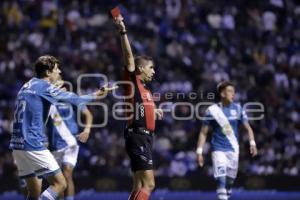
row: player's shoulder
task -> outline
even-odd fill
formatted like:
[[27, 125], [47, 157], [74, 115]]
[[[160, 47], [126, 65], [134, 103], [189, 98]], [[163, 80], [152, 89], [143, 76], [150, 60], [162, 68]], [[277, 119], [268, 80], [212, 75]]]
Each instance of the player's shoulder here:
[[33, 78], [31, 79], [23, 85], [21, 89], [20, 88], [20, 93], [26, 93], [39, 94], [41, 90], [41, 89], [45, 87], [46, 81], [42, 81], [42, 80], [37, 78]]
[[33, 77], [31, 84], [32, 84], [31, 88], [39, 95], [51, 94], [49, 95], [54, 96], [55, 96], [60, 92], [60, 88], [59, 88], [47, 81], [42, 79], [34, 78]]
[[206, 107], [205, 111], [205, 115], [210, 115], [210, 112], [212, 111], [210, 111], [213, 107], [218, 106], [221, 104], [219, 103], [214, 103]]
[[123, 71], [123, 78], [126, 79], [130, 79], [137, 76], [137, 74], [135, 70], [134, 71], [130, 71], [125, 67]]
[[243, 112], [243, 108], [241, 103], [239, 102], [234, 102], [233, 104], [232, 102], [231, 109], [232, 110], [236, 110], [233, 112], [236, 112], [240, 114]]
[[241, 103], [239, 102], [233, 102], [231, 105], [231, 107], [237, 109], [241, 109], [242, 107]]
[[30, 88], [38, 90], [43, 90], [47, 88], [51, 85], [50, 83], [42, 79], [37, 78], [33, 78], [26, 84], [30, 84]]

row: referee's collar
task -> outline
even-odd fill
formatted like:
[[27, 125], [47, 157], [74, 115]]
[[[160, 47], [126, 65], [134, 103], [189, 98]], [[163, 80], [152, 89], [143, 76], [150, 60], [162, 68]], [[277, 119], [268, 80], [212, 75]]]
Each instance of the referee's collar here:
[[150, 90], [150, 88], [148, 84], [144, 83], [142, 83], [144, 87], [145, 88], [149, 90]]

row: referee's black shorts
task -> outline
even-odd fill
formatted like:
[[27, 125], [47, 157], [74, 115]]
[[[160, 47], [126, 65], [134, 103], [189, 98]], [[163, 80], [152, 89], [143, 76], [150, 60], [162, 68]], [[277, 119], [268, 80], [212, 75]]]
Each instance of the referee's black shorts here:
[[152, 152], [153, 140], [153, 133], [150, 132], [145, 129], [141, 128], [127, 128], [129, 129], [125, 129], [124, 134], [126, 151], [128, 155], [130, 158], [131, 164], [131, 168], [133, 172], [141, 170], [152, 170], [153, 168]]

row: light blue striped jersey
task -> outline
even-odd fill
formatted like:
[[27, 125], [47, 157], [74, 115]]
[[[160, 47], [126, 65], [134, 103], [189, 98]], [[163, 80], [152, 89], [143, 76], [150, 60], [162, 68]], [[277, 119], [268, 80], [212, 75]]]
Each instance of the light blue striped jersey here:
[[[234, 151], [234, 149], [232, 145], [226, 136], [222, 131], [222, 128], [212, 116], [209, 112], [209, 110], [206, 110], [206, 113], [205, 118], [203, 121], [203, 125], [210, 125], [212, 128], [212, 138], [211, 143], [212, 147], [212, 151]], [[217, 104], [219, 106], [228, 120], [234, 132], [234, 134], [238, 142], [238, 127], [240, 123], [244, 123], [248, 121], [248, 118], [245, 111], [243, 111], [241, 105], [237, 103], [232, 103], [227, 106], [222, 106], [222, 102]]]
[[82, 111], [88, 108], [84, 105], [80, 107], [73, 106], [70, 104], [62, 103], [60, 103], [55, 105], [51, 105], [49, 113], [49, 119], [47, 124], [47, 128], [49, 141], [49, 150], [52, 151], [58, 150], [64, 148], [68, 146], [72, 146], [77, 144], [77, 140], [76, 137], [79, 133], [79, 128], [77, 122], [77, 110], [78, 108], [81, 112]]
[[32, 78], [30, 81], [23, 85], [18, 94], [16, 99], [14, 115], [13, 127], [13, 131], [11, 137], [10, 144], [10, 148], [13, 149], [29, 151], [43, 150], [46, 149], [44, 144], [45, 140], [44, 124], [48, 116], [50, 105], [59, 102], [66, 102], [78, 106], [84, 103], [84, 104], [96, 98], [96, 96], [92, 95], [79, 96], [71, 92], [66, 92], [54, 86], [44, 79]]

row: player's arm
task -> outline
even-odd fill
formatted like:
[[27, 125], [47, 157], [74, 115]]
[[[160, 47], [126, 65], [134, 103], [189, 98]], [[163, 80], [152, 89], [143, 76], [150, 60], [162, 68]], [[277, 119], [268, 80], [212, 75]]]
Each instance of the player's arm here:
[[[108, 86], [106, 85], [102, 87], [98, 90], [92, 94], [90, 94], [90, 96], [98, 96], [98, 97], [106, 95], [107, 93], [112, 91], [113, 90], [117, 88], [117, 86], [110, 87], [106, 87]], [[64, 80], [61, 79], [57, 81], [53, 84], [56, 89], [59, 89], [60, 92], [67, 92], [66, 88], [64, 88], [64, 84], [65, 84]], [[84, 95], [81, 97], [88, 97], [89, 95]], [[64, 96], [64, 95], [65, 94], [61, 95]]]
[[209, 126], [204, 124], [203, 125], [201, 128], [198, 139], [197, 149], [196, 151], [198, 163], [201, 168], [204, 165], [203, 150], [204, 145], [206, 141], [209, 128]]
[[114, 17], [114, 21], [117, 26], [118, 29], [120, 34], [121, 42], [122, 53], [125, 65], [128, 71], [131, 72], [135, 71], [135, 65], [134, 58], [130, 44], [130, 43], [128, 39], [126, 31], [126, 27], [124, 23], [123, 18], [121, 15], [116, 16], [118, 17]]
[[72, 92], [69, 92], [55, 86], [56, 85], [52, 85], [46, 89], [43, 93], [42, 96], [48, 100], [53, 104], [54, 104], [58, 102], [63, 102], [70, 103], [77, 106], [83, 103], [87, 103], [93, 101], [97, 99], [97, 97], [103, 96], [117, 88], [117, 86], [109, 87], [105, 86], [95, 92], [91, 94], [79, 96], [76, 94]]
[[81, 112], [83, 116], [84, 114], [85, 120], [85, 127], [83, 131], [78, 135], [78, 140], [81, 142], [85, 143], [88, 139], [90, 134], [91, 128], [93, 121], [93, 117], [90, 111], [86, 106]]
[[250, 146], [250, 153], [252, 156], [252, 157], [256, 156], [258, 151], [257, 150], [254, 134], [252, 129], [249, 123], [247, 121], [243, 123], [243, 125], [247, 132]]

